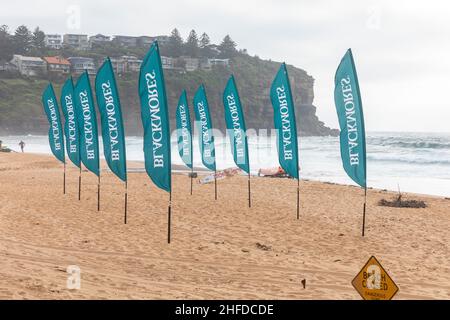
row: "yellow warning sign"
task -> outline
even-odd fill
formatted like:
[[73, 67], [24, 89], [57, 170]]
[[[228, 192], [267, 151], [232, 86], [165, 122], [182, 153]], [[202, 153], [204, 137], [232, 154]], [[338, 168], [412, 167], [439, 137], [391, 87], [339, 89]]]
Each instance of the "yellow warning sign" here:
[[398, 291], [399, 289], [397, 286], [378, 261], [373, 255], [353, 280], [352, 284], [364, 300], [391, 300]]

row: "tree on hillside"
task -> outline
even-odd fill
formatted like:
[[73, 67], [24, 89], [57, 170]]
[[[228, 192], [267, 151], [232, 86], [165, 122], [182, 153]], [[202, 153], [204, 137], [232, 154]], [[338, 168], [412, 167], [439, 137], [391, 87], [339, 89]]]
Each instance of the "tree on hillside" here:
[[180, 57], [183, 53], [183, 40], [178, 30], [175, 27], [171, 33], [171, 35], [168, 42], [167, 49], [167, 54], [172, 57]]
[[187, 56], [194, 57], [198, 57], [199, 53], [199, 42], [197, 34], [195, 31], [196, 30], [191, 30], [185, 45], [185, 53]]
[[209, 36], [205, 33], [204, 32], [201, 36], [200, 41], [200, 48], [202, 48], [202, 49], [207, 47], [211, 44]]
[[37, 27], [36, 28], [32, 35], [32, 47], [34, 52], [38, 55], [42, 55], [44, 52], [46, 48], [45, 41], [45, 33]]
[[209, 36], [205, 33], [203, 33], [200, 38], [199, 43], [200, 52], [200, 56], [204, 58], [208, 58], [211, 57], [211, 51], [209, 45], [210, 47], [211, 43]]
[[30, 50], [32, 46], [32, 35], [28, 28], [26, 26], [22, 25], [15, 30], [15, 34], [13, 36], [14, 48], [14, 52], [18, 54], [27, 54]]
[[219, 45], [219, 49], [221, 53], [220, 56], [222, 58], [232, 58], [236, 55], [237, 51], [236, 47], [237, 47], [236, 43], [233, 41], [229, 35], [226, 35], [223, 40], [221, 44]]
[[12, 40], [11, 36], [9, 33], [9, 29], [7, 25], [4, 25], [0, 26], [0, 60], [7, 61], [11, 60], [14, 53], [14, 44]]

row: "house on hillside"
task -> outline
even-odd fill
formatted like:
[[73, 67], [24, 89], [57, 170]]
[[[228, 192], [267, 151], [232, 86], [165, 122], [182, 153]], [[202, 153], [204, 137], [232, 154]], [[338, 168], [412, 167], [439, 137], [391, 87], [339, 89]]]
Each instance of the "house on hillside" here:
[[89, 39], [89, 43], [91, 47], [94, 45], [100, 45], [102, 44], [111, 42], [111, 38], [110, 36], [106, 36], [101, 34], [96, 34], [98, 35], [92, 36]]
[[197, 70], [199, 67], [200, 63], [198, 58], [195, 58], [183, 56], [183, 57], [179, 58], [183, 60], [185, 64], [184, 67], [187, 72], [191, 72]]
[[169, 70], [174, 69], [175, 65], [175, 59], [171, 57], [161, 56], [161, 60], [162, 66], [163, 69], [167, 69]]
[[211, 64], [209, 60], [210, 59], [202, 59], [200, 63], [200, 69], [206, 71], [210, 71], [212, 68]]
[[50, 73], [57, 74], [61, 74], [65, 75], [70, 73], [70, 69], [71, 65], [69, 61], [62, 57], [57, 56], [53, 57], [43, 57], [43, 59], [47, 64], [47, 72]]
[[136, 56], [122, 56], [121, 58], [125, 61], [126, 65], [126, 72], [136, 72], [136, 73], [140, 71], [141, 63], [142, 65], [142, 60], [137, 58]]
[[79, 34], [65, 34], [63, 37], [63, 45], [67, 47], [69, 47], [80, 50], [86, 50], [90, 48], [90, 46], [87, 35]]
[[115, 58], [112, 57], [110, 58], [113, 69], [116, 74], [132, 73], [136, 73], [140, 71], [141, 63], [142, 65], [142, 60], [139, 59], [135, 56], [123, 56]]
[[116, 35], [112, 41], [116, 44], [125, 47], [136, 47], [137, 45], [138, 38], [137, 37], [129, 36], [122, 36]]
[[17, 66], [9, 62], [5, 61], [0, 61], [0, 72], [18, 72], [18, 70]]
[[67, 59], [70, 63], [71, 65], [71, 71], [76, 74], [80, 74], [87, 70], [90, 75], [95, 75], [96, 73], [96, 68], [94, 59], [90, 58], [82, 57], [71, 57]]
[[213, 66], [217, 66], [228, 67], [229, 65], [229, 59], [220, 59], [214, 58], [216, 59], [208, 59], [210, 65]]
[[63, 44], [63, 40], [61, 35], [57, 34], [46, 34], [45, 37], [45, 43], [46, 47], [57, 50], [61, 49]]
[[19, 55], [14, 55], [12, 61], [11, 59], [11, 64], [15, 65], [20, 73], [25, 76], [30, 76], [30, 77], [34, 76], [43, 75], [47, 73], [47, 67], [46, 62], [42, 59], [38, 57], [30, 57]]
[[114, 72], [114, 73], [119, 75], [124, 73], [127, 71], [127, 67], [126, 62], [123, 58], [110, 58], [111, 64], [113, 68]]
[[137, 46], [145, 48], [149, 48], [152, 44], [155, 39], [154, 37], [145, 36], [141, 36], [137, 38]]

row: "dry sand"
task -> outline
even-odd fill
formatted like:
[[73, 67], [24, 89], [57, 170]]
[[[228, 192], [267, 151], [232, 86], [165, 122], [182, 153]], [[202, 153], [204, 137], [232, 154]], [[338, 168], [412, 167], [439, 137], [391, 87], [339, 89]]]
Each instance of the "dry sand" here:
[[[129, 224], [123, 225], [123, 184], [109, 172], [102, 175], [102, 211], [96, 212], [96, 179], [91, 173], [83, 172], [82, 202], [77, 200], [78, 174], [74, 165], [68, 165], [67, 195], [62, 195], [62, 165], [50, 156], [19, 154], [0, 154], [0, 299], [298, 299], [361, 299], [350, 282], [371, 255], [375, 255], [401, 289], [394, 299], [450, 299], [450, 253], [449, 249], [450, 199], [412, 195], [406, 197], [425, 200], [430, 207], [423, 209], [404, 209], [380, 207], [376, 203], [382, 198], [392, 198], [394, 194], [376, 190], [369, 190], [366, 237], [360, 237], [363, 193], [359, 188], [301, 181], [301, 218], [296, 221], [296, 182], [288, 179], [253, 178], [253, 208], [247, 209], [247, 178], [239, 176], [218, 182], [219, 200], [214, 202], [213, 185], [194, 184], [194, 196], [189, 195], [190, 180], [184, 175], [173, 175], [173, 243], [167, 245], [167, 194], [154, 186], [145, 173], [129, 173]], [[81, 290], [71, 290], [66, 288], [68, 264], [81, 267]], [[306, 290], [300, 283], [306, 278]], [[271, 248], [263, 250], [257, 243]]]

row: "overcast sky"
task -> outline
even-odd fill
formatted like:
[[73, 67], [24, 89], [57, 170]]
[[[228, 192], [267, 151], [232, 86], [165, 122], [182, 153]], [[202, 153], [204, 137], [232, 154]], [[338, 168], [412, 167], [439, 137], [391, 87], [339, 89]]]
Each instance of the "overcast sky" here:
[[450, 131], [450, 2], [442, 0], [419, 1], [415, 0], [376, 1], [354, 0], [332, 1], [280, 0], [276, 1], [260, 0], [233, 0], [221, 1], [203, 0], [165, 1], [107, 0], [58, 0], [1, 1], [0, 24], [8, 24], [12, 30], [22, 23], [33, 29], [36, 25], [48, 33], [79, 33], [116, 35], [153, 35], [168, 34], [176, 26], [185, 39], [191, 29], [195, 29], [198, 33], [207, 32], [216, 44], [228, 33], [238, 44], [239, 48], [246, 48], [250, 54], [277, 61], [284, 61], [304, 69], [316, 79], [314, 104], [318, 107], [318, 117], [332, 128], [338, 126], [333, 99], [334, 74], [340, 60], [347, 48], [352, 47], [359, 76], [367, 131]]

